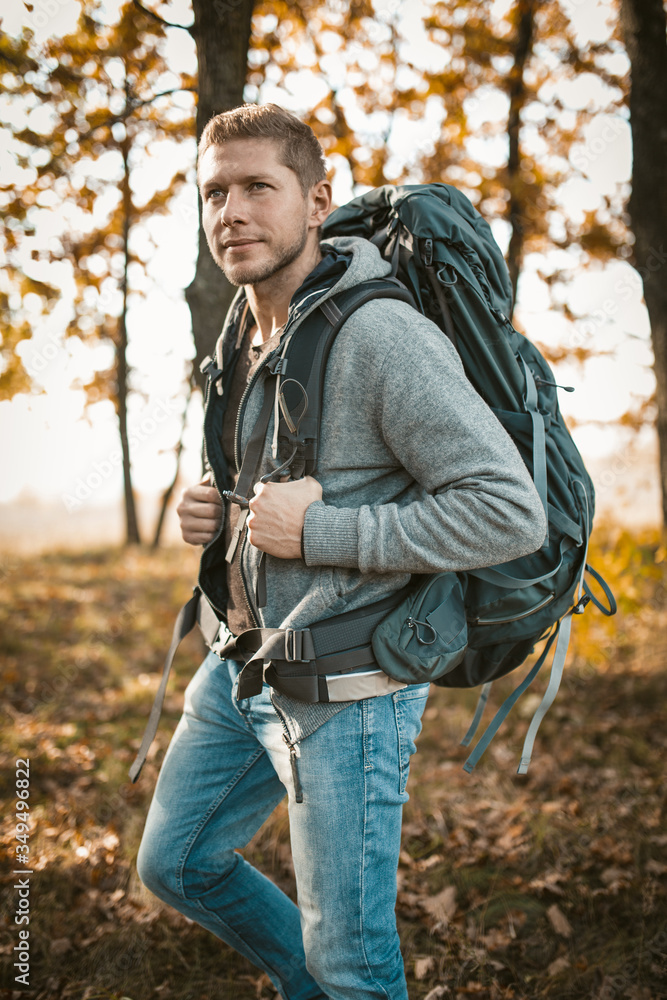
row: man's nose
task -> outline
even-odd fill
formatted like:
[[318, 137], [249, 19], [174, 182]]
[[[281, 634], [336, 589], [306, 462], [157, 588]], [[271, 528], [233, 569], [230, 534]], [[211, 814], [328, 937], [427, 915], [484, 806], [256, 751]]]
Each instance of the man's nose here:
[[223, 225], [231, 227], [237, 224], [247, 222], [247, 213], [244, 200], [241, 194], [230, 190], [227, 194], [223, 208], [221, 218]]

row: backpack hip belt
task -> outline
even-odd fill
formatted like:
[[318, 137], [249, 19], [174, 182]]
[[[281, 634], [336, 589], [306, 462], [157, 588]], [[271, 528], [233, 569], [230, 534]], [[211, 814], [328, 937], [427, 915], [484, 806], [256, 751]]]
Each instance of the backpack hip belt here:
[[264, 680], [282, 694], [310, 703], [347, 701], [387, 694], [408, 686], [383, 673], [375, 660], [371, 642], [376, 627], [405, 597], [409, 588], [405, 588], [361, 609], [345, 612], [302, 629], [250, 629], [234, 637], [220, 620], [204, 594], [196, 586], [193, 596], [181, 609], [175, 623], [170, 647], [166, 657], [161, 680], [139, 750], [129, 773], [132, 783], [138, 778], [157, 730], [173, 659], [180, 643], [197, 623], [208, 648], [221, 659], [239, 660], [244, 663], [239, 678], [237, 699], [249, 698], [261, 692]]

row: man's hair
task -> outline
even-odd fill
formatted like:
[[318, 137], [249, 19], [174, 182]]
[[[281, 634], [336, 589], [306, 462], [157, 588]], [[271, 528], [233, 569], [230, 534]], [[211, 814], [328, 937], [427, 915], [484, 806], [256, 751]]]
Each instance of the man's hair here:
[[312, 129], [293, 114], [274, 104], [268, 103], [263, 105], [247, 104], [219, 114], [210, 119], [203, 131], [199, 143], [198, 151], [200, 159], [210, 146], [240, 139], [268, 139], [278, 143], [280, 162], [295, 173], [305, 198], [311, 186], [326, 178], [327, 174], [323, 151]]

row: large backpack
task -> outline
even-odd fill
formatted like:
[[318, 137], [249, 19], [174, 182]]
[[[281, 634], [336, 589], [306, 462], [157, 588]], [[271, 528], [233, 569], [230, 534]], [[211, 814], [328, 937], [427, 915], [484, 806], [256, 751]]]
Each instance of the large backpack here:
[[[572, 616], [581, 613], [590, 600], [606, 615], [615, 614], [616, 606], [609, 589], [586, 562], [594, 509], [594, 487], [560, 412], [554, 376], [539, 349], [511, 326], [512, 296], [507, 265], [487, 223], [462, 193], [450, 185], [436, 183], [428, 185], [379, 187], [334, 211], [323, 226], [323, 238], [361, 235], [377, 245], [383, 257], [392, 263], [392, 275], [408, 288], [418, 309], [441, 328], [457, 348], [468, 378], [510, 434], [532, 476], [547, 516], [549, 533], [539, 551], [496, 567], [457, 574], [462, 585], [467, 623], [467, 647], [460, 662], [433, 682], [444, 687], [483, 687], [476, 714], [462, 744], [469, 745], [479, 723], [493, 681], [521, 665], [541, 639], [546, 646], [531, 671], [503, 705], [464, 765], [470, 772], [513, 705], [538, 674], [555, 642], [550, 681], [525, 739], [519, 773], [527, 770], [537, 729], [558, 690], [568, 645]], [[415, 647], [428, 641], [438, 620], [437, 605], [422, 620], [403, 622]], [[606, 608], [592, 593], [583, 575], [586, 569], [598, 580], [610, 604]]]
[[[249, 697], [261, 690], [263, 677], [283, 692], [305, 701], [327, 700], [325, 673], [333, 655], [351, 671], [361, 663], [379, 663], [394, 679], [415, 683], [427, 679], [446, 687], [482, 687], [477, 710], [462, 745], [469, 745], [479, 725], [492, 682], [521, 665], [541, 640], [546, 644], [534, 666], [501, 707], [463, 766], [471, 772], [514, 703], [533, 681], [553, 648], [550, 681], [528, 730], [518, 771], [526, 773], [538, 727], [559, 689], [573, 618], [591, 601], [607, 616], [617, 611], [612, 593], [586, 560], [594, 509], [594, 487], [561, 415], [552, 371], [536, 347], [511, 326], [512, 298], [507, 266], [487, 224], [463, 193], [446, 184], [378, 188], [334, 211], [323, 226], [323, 237], [362, 236], [373, 242], [392, 266], [391, 274], [329, 297], [298, 324], [270, 362], [263, 407], [245, 453], [236, 488], [228, 497], [245, 506], [276, 397], [280, 402], [278, 441], [282, 463], [267, 479], [289, 469], [293, 478], [316, 475], [325, 371], [331, 346], [345, 321], [367, 301], [381, 297], [406, 300], [439, 326], [459, 353], [468, 378], [510, 434], [532, 476], [548, 519], [548, 535], [539, 551], [501, 565], [460, 573], [443, 573], [414, 578], [412, 587], [364, 609], [344, 613], [302, 630], [252, 629], [221, 647], [221, 622], [210, 592], [219, 563], [214, 545], [204, 550], [199, 586], [180, 612], [142, 744], [129, 774], [136, 781], [156, 731], [173, 657], [180, 641], [197, 622], [209, 646], [222, 656], [232, 654], [246, 661], [239, 679], [239, 697]], [[222, 373], [215, 360], [206, 358], [201, 369], [208, 377], [207, 402]], [[597, 579], [610, 604], [607, 608], [593, 595], [583, 575], [587, 570]]]

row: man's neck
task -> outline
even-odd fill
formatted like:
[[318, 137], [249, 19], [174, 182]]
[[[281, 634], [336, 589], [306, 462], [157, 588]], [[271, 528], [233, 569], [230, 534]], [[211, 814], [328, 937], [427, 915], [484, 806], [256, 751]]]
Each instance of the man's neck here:
[[287, 321], [289, 304], [294, 294], [306, 278], [322, 259], [319, 243], [315, 243], [313, 247], [304, 251], [296, 261], [259, 284], [245, 286], [247, 300], [263, 342], [269, 340]]

